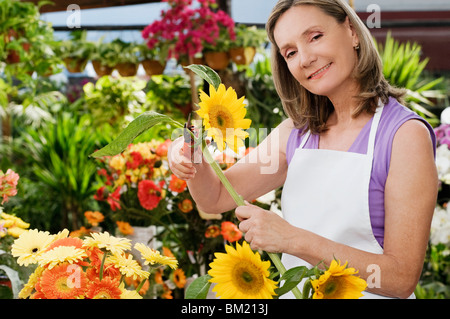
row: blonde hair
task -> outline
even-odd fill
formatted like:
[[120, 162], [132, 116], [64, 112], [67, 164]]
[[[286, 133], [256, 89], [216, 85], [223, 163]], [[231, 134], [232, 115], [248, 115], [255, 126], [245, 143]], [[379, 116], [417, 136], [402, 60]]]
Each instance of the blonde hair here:
[[272, 44], [272, 70], [274, 83], [286, 113], [294, 122], [296, 128], [307, 128], [304, 132], [309, 129], [312, 133], [317, 134], [327, 130], [326, 121], [334, 108], [330, 100], [325, 96], [315, 95], [304, 88], [291, 74], [274, 38], [274, 31], [276, 24], [281, 16], [292, 7], [302, 5], [311, 5], [318, 8], [341, 24], [345, 22], [347, 16], [359, 39], [358, 62], [353, 73], [360, 86], [360, 92], [357, 97], [361, 103], [352, 116], [356, 117], [364, 112], [374, 113], [380, 98], [383, 103], [387, 103], [390, 95], [400, 101], [405, 94], [404, 90], [392, 87], [384, 77], [381, 59], [376, 48], [369, 30], [349, 5], [344, 0], [279, 0], [272, 12], [266, 25], [267, 34]]

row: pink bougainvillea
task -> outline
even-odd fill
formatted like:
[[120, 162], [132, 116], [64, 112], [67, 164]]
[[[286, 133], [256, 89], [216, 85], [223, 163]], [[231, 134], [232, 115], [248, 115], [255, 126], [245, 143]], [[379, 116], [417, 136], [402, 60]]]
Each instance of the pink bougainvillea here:
[[168, 56], [178, 59], [180, 56], [193, 57], [198, 53], [202, 52], [205, 46], [216, 46], [224, 37], [230, 40], [235, 40], [234, 20], [222, 10], [213, 11], [212, 7], [217, 7], [216, 0], [197, 0], [195, 7], [192, 0], [163, 0], [170, 5], [169, 9], [161, 12], [161, 19], [155, 21], [149, 25], [142, 31], [142, 35], [151, 50], [162, 44], [163, 45], [169, 46]]

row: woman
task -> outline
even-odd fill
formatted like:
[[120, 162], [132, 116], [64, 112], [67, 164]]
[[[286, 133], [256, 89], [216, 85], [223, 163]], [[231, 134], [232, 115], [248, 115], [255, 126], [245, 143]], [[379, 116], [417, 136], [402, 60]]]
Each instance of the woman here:
[[[225, 172], [236, 191], [249, 201], [283, 185], [282, 206], [283, 217], [249, 204], [236, 209], [236, 214], [241, 221], [239, 226], [253, 249], [283, 253], [282, 261], [288, 269], [300, 265], [314, 265], [322, 261], [329, 264], [333, 258], [349, 262], [368, 283], [366, 298], [411, 298], [421, 273], [437, 194], [438, 182], [434, 161], [435, 137], [428, 123], [400, 104], [403, 91], [390, 86], [383, 77], [381, 63], [369, 32], [351, 8], [342, 0], [279, 0], [267, 24], [268, 35], [273, 45], [272, 53], [274, 81], [289, 119], [280, 124], [249, 156], [268, 156], [279, 163], [276, 173], [262, 174], [263, 161], [250, 161], [245, 158]], [[207, 163], [191, 164], [180, 152], [182, 140], [178, 140], [172, 144], [169, 161], [173, 172], [179, 177], [187, 180], [190, 191], [200, 209], [212, 213], [224, 212], [236, 207]]]

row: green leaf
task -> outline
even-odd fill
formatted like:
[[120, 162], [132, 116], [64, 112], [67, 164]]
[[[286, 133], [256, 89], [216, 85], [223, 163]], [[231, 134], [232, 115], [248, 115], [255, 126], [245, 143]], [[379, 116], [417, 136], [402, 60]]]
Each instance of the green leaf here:
[[298, 266], [300, 267], [295, 267], [290, 269], [286, 271], [280, 279], [280, 282], [285, 281], [283, 285], [275, 290], [276, 294], [280, 296], [290, 291], [295, 287], [302, 281], [305, 276], [312, 275], [307, 267], [303, 266]]
[[17, 271], [9, 267], [4, 265], [0, 265], [0, 269], [4, 271], [11, 282], [11, 285], [14, 299], [17, 299], [19, 293], [21, 289], [21, 282]]
[[190, 65], [186, 67], [192, 71], [210, 84], [216, 89], [214, 90], [218, 90], [219, 86], [221, 83], [221, 79], [220, 77], [214, 70], [207, 66], [194, 64], [195, 65]]
[[120, 133], [118, 137], [109, 144], [97, 151], [90, 155], [91, 157], [98, 158], [105, 156], [112, 156], [116, 155], [120, 153], [138, 136], [155, 125], [164, 122], [168, 122], [173, 124], [179, 127], [183, 127], [183, 125], [176, 121], [165, 115], [161, 114], [151, 111], [143, 113], [134, 120]]
[[206, 299], [211, 283], [209, 280], [213, 278], [209, 275], [205, 275], [195, 279], [187, 288], [185, 298], [188, 299]]

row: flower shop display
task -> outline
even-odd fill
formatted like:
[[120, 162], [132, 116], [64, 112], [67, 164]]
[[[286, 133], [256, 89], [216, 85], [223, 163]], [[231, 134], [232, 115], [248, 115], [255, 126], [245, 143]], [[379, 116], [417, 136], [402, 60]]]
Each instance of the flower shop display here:
[[[199, 211], [187, 189], [186, 182], [173, 175], [168, 168], [167, 151], [171, 141], [154, 141], [129, 144], [122, 153], [108, 157], [104, 157], [98, 160], [100, 165], [98, 172], [102, 180], [95, 197], [101, 204], [101, 210], [116, 223], [121, 234], [130, 238], [130, 234], [141, 229], [152, 229], [153, 235], [148, 238], [155, 245], [160, 242], [166, 249], [170, 249], [179, 261], [181, 271], [188, 277], [205, 274], [208, 266], [217, 251], [225, 251], [224, 242], [230, 243], [242, 239], [242, 234], [236, 225], [237, 221], [232, 212], [216, 216], [205, 214]], [[223, 170], [230, 166], [237, 161], [237, 157], [229, 158]], [[176, 278], [176, 274], [161, 274], [166, 278]], [[220, 152], [215, 156], [222, 157]]]
[[48, 232], [32, 229], [22, 234], [14, 243], [11, 251], [13, 256], [17, 258], [18, 264], [23, 266], [36, 265], [35, 270], [24, 287], [19, 294], [19, 298], [42, 299], [141, 299], [139, 292], [142, 288], [128, 289], [125, 285], [125, 278], [141, 279], [143, 284], [153, 271], [162, 267], [177, 268], [178, 263], [175, 258], [163, 256], [158, 252], [141, 243], [133, 245], [141, 254], [142, 264], [151, 266], [148, 271], [144, 270], [140, 263], [129, 254], [132, 245], [128, 239], [115, 237], [106, 232], [100, 233], [93, 233], [83, 239], [68, 236], [70, 232], [66, 229], [53, 236]]

